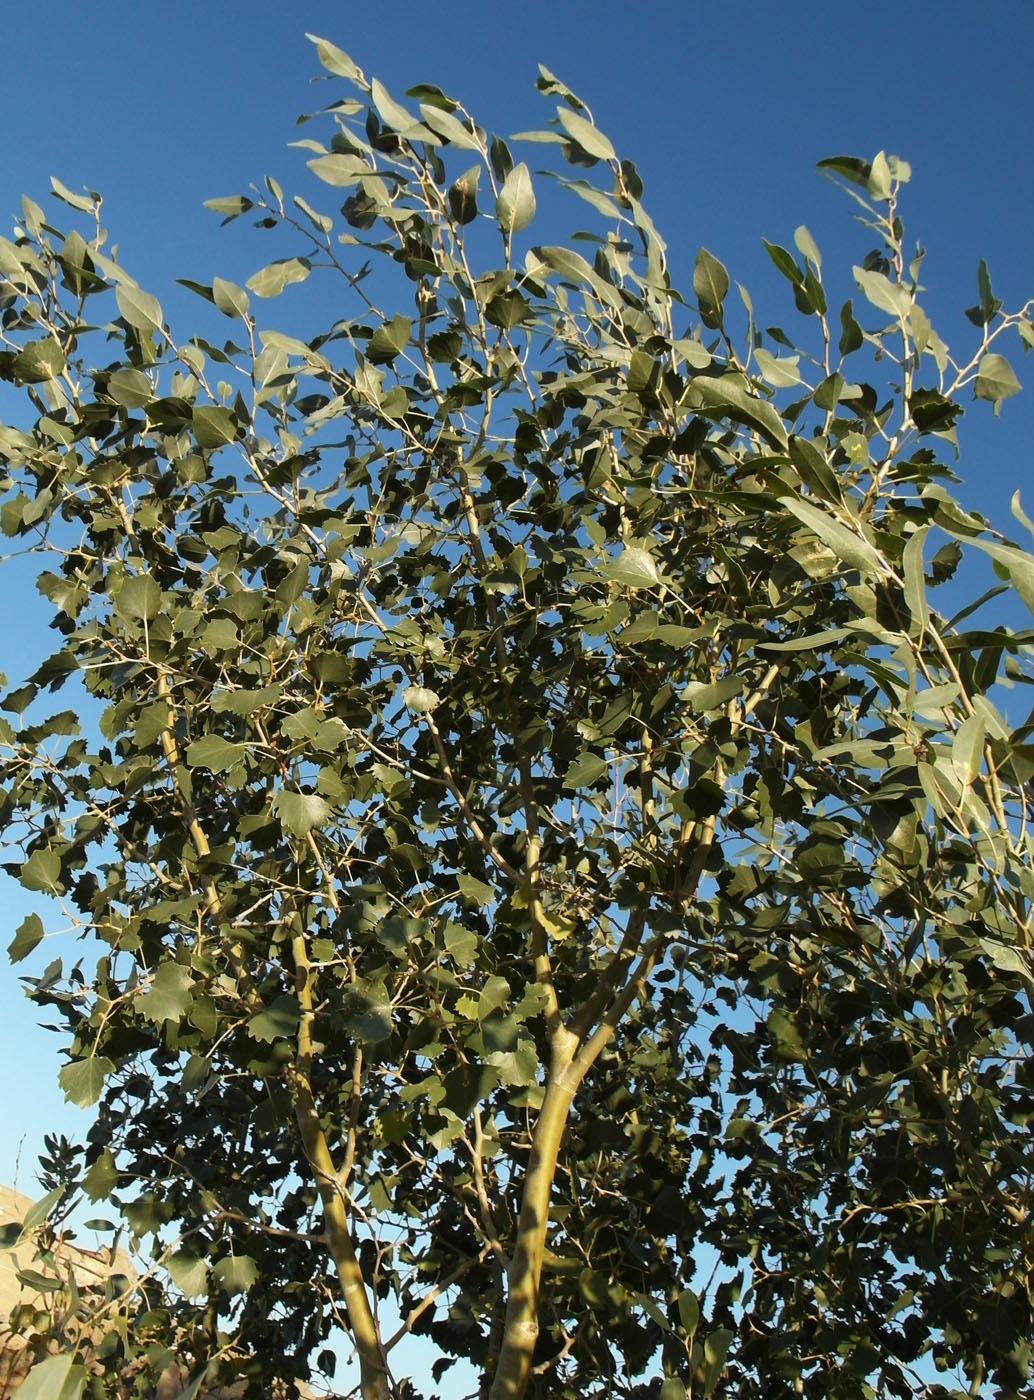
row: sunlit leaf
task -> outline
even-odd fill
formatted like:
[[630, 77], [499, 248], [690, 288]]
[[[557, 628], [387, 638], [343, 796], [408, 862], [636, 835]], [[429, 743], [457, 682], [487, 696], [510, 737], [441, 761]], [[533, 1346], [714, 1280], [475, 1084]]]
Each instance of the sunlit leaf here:
[[273, 798], [273, 809], [286, 831], [297, 837], [303, 838], [330, 819], [331, 807], [320, 795], [295, 792], [287, 789], [281, 789]]
[[529, 171], [526, 163], [520, 162], [511, 169], [499, 192], [496, 203], [496, 216], [503, 233], [509, 237], [525, 228], [535, 215], [536, 203]]

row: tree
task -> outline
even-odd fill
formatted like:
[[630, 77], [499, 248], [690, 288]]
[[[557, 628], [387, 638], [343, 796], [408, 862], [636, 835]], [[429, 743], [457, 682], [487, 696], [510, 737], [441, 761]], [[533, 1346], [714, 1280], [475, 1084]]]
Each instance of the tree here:
[[[929, 323], [898, 207], [905, 162], [838, 157], [821, 163], [855, 200], [873, 245], [854, 269], [854, 296], [830, 312], [820, 254], [806, 228], [770, 251], [802, 318], [796, 338], [731, 309], [727, 269], [701, 248], [686, 301], [675, 290], [637, 178], [576, 96], [544, 68], [537, 84], [556, 114], [526, 140], [555, 143], [573, 173], [552, 180], [588, 204], [598, 230], [562, 245], [533, 241], [545, 181], [433, 85], [400, 104], [331, 43], [314, 41], [336, 95], [306, 147], [314, 191], [288, 198], [277, 182], [209, 205], [284, 236], [283, 253], [246, 283], [186, 284], [232, 324], [185, 340], [103, 244], [97, 195], [53, 190], [86, 224], [64, 234], [28, 199], [13, 240], [1, 240], [3, 377], [23, 391], [32, 426], [0, 428], [5, 538], [35, 554], [58, 642], [52, 656], [2, 701], [3, 822], [13, 871], [27, 889], [60, 898], [103, 949], [96, 966], [52, 964], [28, 986], [68, 1034], [64, 1092], [98, 1114], [83, 1148], [56, 1142], [47, 1168], [55, 1202], [110, 1200], [167, 1280], [142, 1329], [112, 1326], [106, 1350], [111, 1395], [155, 1338], [174, 1335], [199, 1384], [303, 1376], [333, 1363], [325, 1342], [337, 1319], [352, 1335], [365, 1400], [426, 1394], [463, 1357], [489, 1396], [896, 1396], [1021, 1391], [1030, 1367], [1031, 1309], [1031, 719], [1004, 715], [1001, 686], [1029, 684], [1032, 631], [1000, 621], [1034, 605], [1034, 555], [952, 500], [950, 459], [966, 390], [995, 408], [1019, 387], [1001, 347], [1007, 334], [1034, 344], [1029, 308], [1004, 314], [981, 263], [973, 350], [954, 356]], [[334, 319], [303, 339], [266, 326], [252, 304], [319, 277]], [[413, 1333], [438, 1349], [428, 1375], [399, 1379], [394, 1344]], [[959, 598], [960, 561], [989, 556], [999, 581], [979, 599]], [[95, 726], [44, 698], [66, 685], [102, 706]], [[35, 913], [15, 933], [12, 960], [26, 958], [44, 933]]]

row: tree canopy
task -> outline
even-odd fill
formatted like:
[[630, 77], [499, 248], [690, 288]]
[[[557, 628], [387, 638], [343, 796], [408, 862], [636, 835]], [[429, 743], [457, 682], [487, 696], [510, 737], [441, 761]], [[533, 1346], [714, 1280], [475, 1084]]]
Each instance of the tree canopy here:
[[[704, 247], [680, 295], [636, 173], [560, 79], [541, 69], [547, 126], [504, 141], [432, 84], [397, 99], [329, 41], [313, 41], [335, 95], [305, 137], [305, 196], [266, 183], [209, 207], [272, 232], [280, 254], [245, 282], [192, 283], [204, 332], [182, 337], [105, 244], [98, 196], [53, 184], [67, 230], [26, 197], [12, 239], [0, 239], [0, 375], [21, 391], [25, 422], [0, 427], [3, 534], [12, 553], [31, 550], [56, 637], [51, 656], [2, 695], [0, 816], [10, 872], [76, 918], [89, 950], [25, 980], [66, 1034], [65, 1094], [97, 1115], [82, 1147], [53, 1139], [44, 1182], [59, 1219], [80, 1196], [106, 1205], [155, 1268], [138, 1295], [105, 1302], [109, 1331], [88, 1362], [60, 1357], [62, 1395], [146, 1395], [175, 1350], [201, 1388], [333, 1374], [328, 1337], [343, 1324], [358, 1356], [362, 1400], [430, 1396], [466, 1361], [487, 1397], [877, 1397], [1022, 1392], [1031, 1343], [1031, 719], [1001, 699], [1031, 681], [1034, 554], [954, 501], [955, 423], [1019, 389], [1006, 353], [1034, 344], [1030, 307], [1004, 312], [981, 263], [969, 346], [953, 351], [931, 325], [899, 204], [909, 167], [886, 154], [820, 162], [853, 201], [865, 231], [843, 304], [806, 226], [768, 252], [787, 284], [791, 331], [768, 326]], [[269, 301], [301, 282], [319, 328], [276, 329]], [[563, 191], [579, 199], [590, 226], [563, 242], [543, 242]], [[28, 916], [9, 947], [16, 964], [41, 942], [44, 916]], [[427, 1371], [404, 1378], [397, 1359], [408, 1336], [422, 1337]], [[972, 561], [990, 557], [997, 582], [974, 598]], [[546, 176], [518, 157], [526, 144], [561, 163]], [[21, 1319], [42, 1338], [54, 1317]]]

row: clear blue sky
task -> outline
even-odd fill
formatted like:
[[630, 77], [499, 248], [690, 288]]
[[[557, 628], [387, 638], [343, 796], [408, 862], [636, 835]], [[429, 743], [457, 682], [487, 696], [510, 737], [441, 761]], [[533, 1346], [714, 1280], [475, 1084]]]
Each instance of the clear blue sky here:
[[[49, 177], [103, 192], [107, 226], [125, 265], [179, 322], [199, 304], [173, 287], [177, 276], [210, 282], [214, 273], [242, 282], [274, 253], [243, 225], [226, 230], [200, 204], [273, 173], [289, 190], [303, 185], [303, 155], [287, 149], [297, 114], [331, 100], [332, 88], [308, 86], [318, 69], [305, 29], [332, 39], [397, 96], [418, 81], [434, 81], [500, 134], [542, 125], [553, 111], [533, 90], [537, 62], [549, 66], [583, 97], [622, 155], [634, 159], [646, 184], [645, 202], [669, 244], [676, 282], [688, 286], [696, 248], [705, 244], [751, 292], [762, 325], [796, 321], [788, 294], [761, 247], [760, 237], [790, 245], [794, 228], [805, 221], [832, 269], [847, 270], [870, 246], [847, 201], [813, 171], [816, 159], [843, 151], [870, 157], [881, 148], [910, 160], [914, 177], [904, 210], [908, 230], [929, 249], [923, 276], [934, 326], [953, 348], [971, 334], [961, 310], [976, 300], [976, 261], [986, 257], [997, 293], [1010, 308], [1034, 294], [1031, 78], [1034, 8], [1027, 0], [987, 0], [978, 6], [934, 0], [878, 8], [794, 0], [737, 4], [537, 0], [504, 7], [454, 0], [449, 5], [193, 0], [83, 4], [53, 0], [42, 10], [6, 4], [0, 13], [0, 40], [5, 50], [0, 157], [0, 231], [7, 234], [22, 191], [50, 208]], [[15, 971], [0, 958], [0, 1052], [5, 1069], [0, 1181], [13, 1181], [19, 1140], [24, 1135], [19, 1185], [33, 1195], [32, 1165], [47, 1126], [83, 1133], [86, 1115], [63, 1107], [56, 1083], [58, 1041], [34, 1027], [35, 1013], [18, 988], [16, 972], [39, 970], [52, 955], [74, 960], [75, 944], [61, 934]], [[974, 405], [960, 433], [967, 500], [1002, 521], [1017, 486], [1033, 508], [1034, 360], [1011, 356], [1027, 394], [1006, 403], [993, 437], [988, 405]], [[24, 575], [4, 570], [0, 668], [13, 678], [44, 649]], [[3, 947], [31, 904], [9, 881], [0, 887]], [[290, 305], [274, 303], [273, 322], [289, 330]], [[15, 413], [10, 397], [0, 399], [0, 420]]]

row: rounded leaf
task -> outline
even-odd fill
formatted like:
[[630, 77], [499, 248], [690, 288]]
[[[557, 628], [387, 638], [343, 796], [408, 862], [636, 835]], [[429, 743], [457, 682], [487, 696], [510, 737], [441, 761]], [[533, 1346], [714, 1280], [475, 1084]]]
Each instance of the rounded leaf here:
[[408, 686], [403, 690], [402, 695], [403, 702], [409, 710], [418, 715], [430, 713], [440, 704], [440, 697], [434, 690], [419, 686]]
[[528, 225], [535, 214], [536, 202], [530, 174], [526, 163], [521, 162], [512, 168], [499, 192], [496, 203], [496, 215], [504, 235], [508, 238]]
[[118, 284], [115, 289], [116, 301], [122, 318], [130, 325], [139, 330], [148, 331], [161, 330], [163, 322], [161, 306], [156, 298], [138, 288]]

